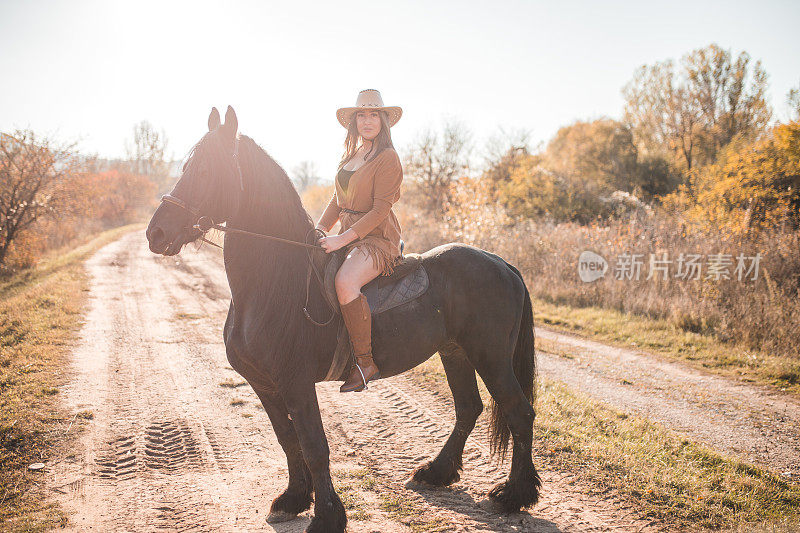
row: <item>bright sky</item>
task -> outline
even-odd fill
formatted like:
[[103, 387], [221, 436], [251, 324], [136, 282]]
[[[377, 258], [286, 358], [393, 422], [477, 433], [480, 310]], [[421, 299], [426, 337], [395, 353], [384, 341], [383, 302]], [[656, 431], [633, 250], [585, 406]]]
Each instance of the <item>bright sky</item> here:
[[438, 126], [445, 115], [461, 118], [474, 132], [478, 146], [499, 127], [531, 129], [534, 142], [550, 139], [559, 127], [577, 119], [620, 115], [623, 103], [620, 90], [640, 65], [674, 57], [715, 42], [737, 54], [742, 50], [762, 61], [770, 77], [770, 97], [778, 118], [786, 118], [785, 94], [800, 83], [800, 2], [794, 1], [577, 1], [420, 1], [222, 1], [1, 0], [0, 7], [0, 130], [24, 127], [78, 141], [81, 150], [105, 157], [121, 156], [134, 124], [144, 118], [166, 131], [172, 156], [182, 158], [203, 133], [210, 108], [234, 105], [242, 132], [252, 137], [289, 172], [303, 160], [313, 161], [321, 177], [332, 180], [346, 131], [335, 120], [335, 109], [353, 105], [359, 89], [380, 89], [386, 105], [402, 105], [405, 115], [391, 131], [399, 151], [425, 126]]

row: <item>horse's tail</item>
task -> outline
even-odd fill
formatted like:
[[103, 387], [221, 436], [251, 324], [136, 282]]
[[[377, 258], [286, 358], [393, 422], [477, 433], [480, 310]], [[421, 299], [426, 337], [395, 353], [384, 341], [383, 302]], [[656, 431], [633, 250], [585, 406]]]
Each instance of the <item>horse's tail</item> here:
[[[519, 277], [523, 283], [524, 291], [524, 300], [520, 328], [513, 357], [513, 366], [515, 375], [524, 395], [532, 406], [535, 402], [535, 380], [536, 376], [535, 353], [535, 341], [533, 325], [533, 316], [530, 296], [522, 276], [518, 269], [511, 265], [506, 263]], [[508, 447], [510, 435], [510, 429], [498, 404], [491, 398], [490, 439], [490, 450], [493, 455], [499, 455], [501, 462], [505, 457]]]

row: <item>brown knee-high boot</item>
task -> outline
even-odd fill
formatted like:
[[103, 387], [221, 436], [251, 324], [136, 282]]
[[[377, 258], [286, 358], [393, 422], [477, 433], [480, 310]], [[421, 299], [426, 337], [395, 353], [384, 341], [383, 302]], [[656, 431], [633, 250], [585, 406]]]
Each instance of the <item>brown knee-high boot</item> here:
[[371, 346], [371, 316], [368, 302], [364, 294], [359, 292], [359, 296], [353, 300], [344, 304], [340, 304], [342, 315], [349, 334], [356, 362], [352, 367], [348, 379], [340, 388], [340, 392], [360, 391], [365, 389], [368, 381], [381, 377], [379, 371], [373, 360]]

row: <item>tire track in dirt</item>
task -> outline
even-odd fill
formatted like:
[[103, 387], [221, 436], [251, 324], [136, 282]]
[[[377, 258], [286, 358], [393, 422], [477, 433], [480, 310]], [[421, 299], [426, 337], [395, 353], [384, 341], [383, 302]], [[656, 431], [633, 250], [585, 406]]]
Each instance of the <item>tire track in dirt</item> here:
[[536, 337], [557, 343], [569, 356], [564, 357], [537, 350], [539, 372], [625, 412], [649, 418], [716, 449], [762, 466], [795, 482], [800, 480], [800, 402], [789, 396], [773, 390], [690, 368], [678, 362], [668, 361], [661, 357], [617, 347], [536, 327]]

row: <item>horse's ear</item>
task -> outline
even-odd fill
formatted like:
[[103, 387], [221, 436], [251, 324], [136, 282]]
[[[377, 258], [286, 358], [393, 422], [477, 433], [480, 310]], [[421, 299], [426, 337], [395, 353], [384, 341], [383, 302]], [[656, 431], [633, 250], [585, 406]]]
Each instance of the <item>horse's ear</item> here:
[[223, 126], [227, 133], [231, 138], [235, 138], [238, 128], [238, 121], [237, 117], [233, 108], [229, 105], [226, 112], [225, 118], [225, 122]]
[[209, 131], [212, 131], [219, 127], [221, 123], [220, 114], [216, 107], [212, 107], [212, 109], [208, 119], [208, 125]]

